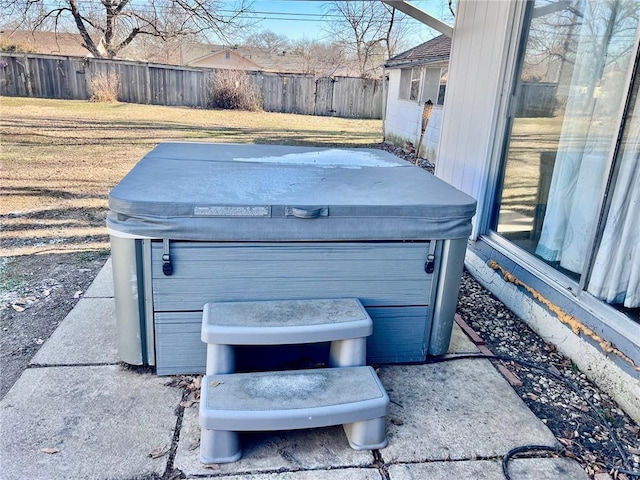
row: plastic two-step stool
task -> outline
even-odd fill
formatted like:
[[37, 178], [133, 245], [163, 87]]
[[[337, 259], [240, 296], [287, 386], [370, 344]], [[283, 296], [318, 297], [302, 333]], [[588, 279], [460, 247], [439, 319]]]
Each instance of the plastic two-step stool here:
[[[204, 306], [201, 340], [207, 343], [207, 375], [203, 378], [200, 408], [201, 441], [200, 456], [202, 463], [224, 463], [239, 460], [242, 452], [237, 432], [302, 429], [342, 424], [351, 447], [358, 450], [384, 448], [386, 444], [385, 420], [390, 400], [372, 368], [364, 366], [366, 359], [366, 337], [372, 333], [372, 321], [358, 299], [331, 299], [327, 300], [307, 300], [211, 303]], [[329, 365], [336, 368], [235, 374], [235, 358], [234, 345], [279, 345], [324, 342], [331, 342]]]

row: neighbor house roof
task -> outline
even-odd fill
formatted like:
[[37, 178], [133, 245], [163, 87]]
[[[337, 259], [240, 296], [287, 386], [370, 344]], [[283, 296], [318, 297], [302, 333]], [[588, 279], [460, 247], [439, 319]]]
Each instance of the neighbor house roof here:
[[4, 30], [0, 32], [0, 41], [4, 44], [14, 44], [26, 47], [38, 53], [71, 56], [87, 56], [91, 53], [82, 46], [83, 41], [81, 35], [72, 33], [42, 31], [10, 30]]
[[237, 46], [209, 45], [206, 52], [199, 51], [200, 55], [194, 56], [195, 52], [191, 52], [191, 59], [185, 54], [184, 63], [187, 65], [214, 68], [228, 68], [248, 70], [257, 70], [267, 72], [296, 73], [307, 73], [308, 66], [303, 57], [286, 51], [270, 51], [265, 49]]
[[447, 61], [449, 60], [451, 45], [451, 39], [443, 34], [426, 42], [390, 58], [385, 64], [385, 68], [398, 68], [415, 65], [423, 65]]

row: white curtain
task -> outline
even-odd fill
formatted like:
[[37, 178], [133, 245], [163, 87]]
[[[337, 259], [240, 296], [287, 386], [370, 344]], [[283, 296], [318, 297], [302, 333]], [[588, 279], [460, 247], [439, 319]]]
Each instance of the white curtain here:
[[587, 290], [597, 297], [610, 303], [623, 304], [628, 308], [640, 307], [640, 103], [636, 92], [633, 114], [627, 123], [623, 142], [618, 159], [619, 168], [608, 215]]
[[[619, 109], [624, 99], [628, 63], [620, 66], [616, 60], [623, 42], [633, 42], [633, 38], [616, 38], [616, 28], [608, 28], [603, 18], [620, 26], [619, 14], [609, 2], [588, 2], [589, 8], [585, 8], [582, 27], [579, 32], [577, 52], [549, 194], [546, 212], [540, 239], [535, 253], [548, 261], [557, 262], [563, 268], [579, 274], [583, 273], [592, 234], [597, 222], [599, 203], [602, 197], [607, 165], [617, 133]], [[596, 268], [592, 275], [589, 291], [608, 302], [623, 303], [627, 306], [638, 306], [639, 251], [638, 246], [638, 204], [629, 203], [629, 209], [622, 208], [633, 196], [637, 197], [640, 186], [637, 181], [638, 169], [638, 147], [625, 149], [636, 161], [630, 160], [620, 169], [620, 177], [627, 177], [616, 185], [615, 195], [617, 203], [612, 203], [603, 238], [597, 255]], [[611, 269], [613, 258], [619, 258], [620, 266], [615, 272]], [[622, 264], [635, 260], [635, 267]]]

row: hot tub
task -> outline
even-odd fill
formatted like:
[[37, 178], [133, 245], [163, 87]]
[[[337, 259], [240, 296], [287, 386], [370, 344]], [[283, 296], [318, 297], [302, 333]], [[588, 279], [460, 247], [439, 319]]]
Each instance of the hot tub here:
[[358, 297], [374, 321], [374, 331], [367, 344], [368, 363], [422, 362], [426, 356], [444, 354], [449, 344], [467, 241], [476, 204], [474, 199], [419, 168], [381, 150], [171, 142], [158, 145], [137, 164], [110, 193], [107, 224], [111, 242], [120, 359], [127, 363], [155, 365], [159, 374], [203, 373], [207, 352], [200, 338], [202, 308], [208, 302]]

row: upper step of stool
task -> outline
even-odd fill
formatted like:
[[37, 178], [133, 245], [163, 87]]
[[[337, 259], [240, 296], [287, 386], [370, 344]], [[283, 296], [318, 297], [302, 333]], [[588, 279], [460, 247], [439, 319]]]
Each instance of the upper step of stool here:
[[209, 303], [204, 306], [201, 339], [206, 343], [229, 345], [278, 345], [322, 342], [366, 337], [372, 334], [372, 320], [357, 297], [344, 299], [328, 299]]
[[373, 369], [368, 366], [353, 367], [216, 375], [208, 375], [203, 378], [200, 411], [200, 424], [204, 429], [238, 431], [263, 431], [311, 428], [364, 421], [386, 416], [388, 410], [389, 398]]

